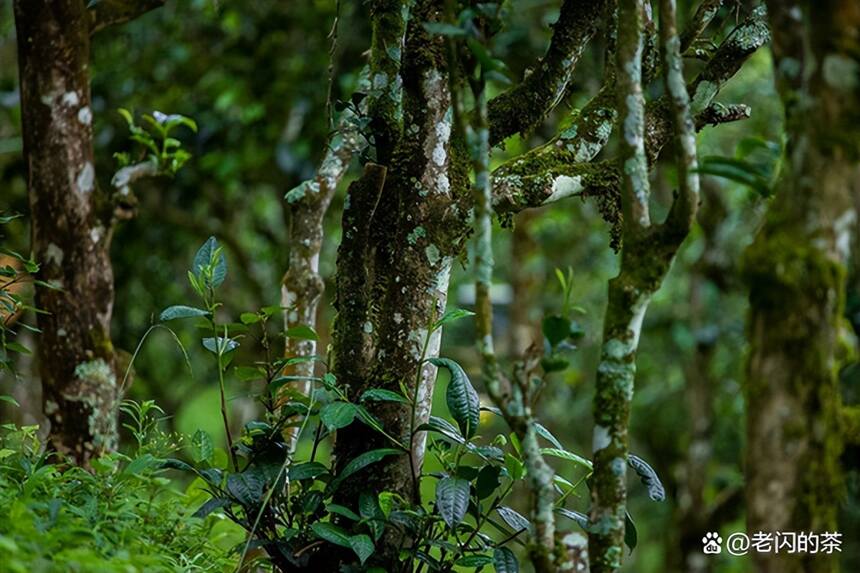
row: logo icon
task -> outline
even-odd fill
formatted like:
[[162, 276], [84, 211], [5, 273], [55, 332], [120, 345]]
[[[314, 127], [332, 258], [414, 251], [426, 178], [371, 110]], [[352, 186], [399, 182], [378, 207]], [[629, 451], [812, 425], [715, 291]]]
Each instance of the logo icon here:
[[709, 532], [702, 538], [703, 546], [703, 552], [706, 554], [720, 554], [722, 550], [721, 544], [724, 542], [717, 532]]

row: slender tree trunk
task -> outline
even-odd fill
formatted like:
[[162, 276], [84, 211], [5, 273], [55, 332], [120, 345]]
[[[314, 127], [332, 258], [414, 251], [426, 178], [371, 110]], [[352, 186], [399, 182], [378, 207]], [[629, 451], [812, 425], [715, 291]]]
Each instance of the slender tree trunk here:
[[16, 0], [15, 9], [18, 42], [24, 151], [28, 167], [33, 253], [42, 266], [37, 277], [56, 288], [36, 287], [36, 305], [47, 313], [38, 315], [38, 325], [42, 330], [39, 353], [45, 412], [51, 425], [50, 443], [59, 453], [71, 455], [78, 463], [87, 463], [90, 458], [117, 446], [117, 376], [110, 327], [113, 299], [113, 275], [109, 257], [111, 211], [96, 184], [93, 155], [89, 76], [90, 17], [82, 0]]
[[[356, 119], [353, 110], [344, 110], [336, 135], [328, 143], [327, 150], [315, 177], [287, 193], [286, 198], [291, 216], [289, 234], [290, 244], [289, 267], [283, 279], [281, 291], [281, 305], [284, 310], [284, 326], [287, 331], [299, 327], [317, 328], [317, 313], [324, 290], [324, 283], [319, 271], [319, 261], [324, 232], [324, 219], [338, 184], [347, 170], [354, 155], [366, 146], [366, 141], [355, 126]], [[283, 374], [292, 376], [308, 378], [314, 375], [316, 362], [310, 358], [317, 354], [317, 341], [311, 338], [287, 336], [285, 342], [285, 355], [289, 358], [305, 357], [309, 359], [285, 366]], [[307, 395], [311, 387], [310, 380], [298, 381], [297, 391]], [[289, 400], [288, 386], [284, 386], [277, 398], [279, 404]], [[297, 436], [297, 427], [290, 427], [289, 432], [292, 447]]]
[[[786, 111], [788, 142], [785, 165], [764, 224], [744, 257], [744, 278], [750, 289], [750, 313], [748, 327], [750, 350], [747, 368], [747, 523], [749, 532], [803, 531], [820, 533], [837, 530], [837, 507], [842, 494], [839, 458], [843, 446], [836, 351], [845, 293], [845, 266], [857, 216], [852, 199], [860, 179], [860, 120], [860, 53], [856, 30], [860, 29], [860, 6], [849, 0], [823, 2], [769, 3], [777, 86]], [[828, 572], [839, 570], [836, 554], [754, 553], [757, 570], [767, 573]]]
[[604, 318], [602, 351], [597, 373], [594, 404], [592, 503], [589, 533], [589, 559], [592, 573], [616, 572], [622, 564], [627, 492], [628, 425], [636, 368], [636, 354], [645, 313], [652, 296], [659, 289], [677, 251], [692, 226], [699, 200], [695, 132], [679, 49], [680, 42], [675, 29], [675, 5], [673, 0], [662, 0], [660, 12], [660, 27], [662, 63], [670, 119], [676, 138], [679, 189], [664, 224], [651, 225], [648, 163], [645, 148], [645, 109], [641, 85], [644, 19], [644, 6], [640, 0], [621, 0], [619, 4], [617, 62], [618, 105], [621, 134], [621, 196], [623, 241], [619, 274], [609, 281], [607, 306]]

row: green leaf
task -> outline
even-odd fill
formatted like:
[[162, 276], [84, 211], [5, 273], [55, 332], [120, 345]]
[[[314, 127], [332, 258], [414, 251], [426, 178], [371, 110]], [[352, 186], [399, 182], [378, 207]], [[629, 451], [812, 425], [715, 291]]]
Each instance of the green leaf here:
[[721, 177], [741, 184], [751, 188], [764, 197], [771, 195], [771, 182], [768, 178], [769, 174], [750, 162], [740, 159], [715, 156], [705, 156], [701, 161], [699, 166], [695, 171], [701, 174], [711, 175]]
[[560, 450], [564, 450], [565, 449], [559, 441], [546, 427], [539, 423], [535, 422], [534, 424], [536, 433], [548, 441], [556, 448]]
[[134, 125], [134, 120], [132, 114], [128, 110], [120, 107], [117, 111], [125, 120], [129, 126]]
[[193, 434], [191, 445], [192, 458], [196, 464], [205, 463], [210, 463], [214, 455], [214, 447], [212, 439], [206, 431], [199, 429]]
[[556, 508], [555, 512], [575, 522], [586, 532], [588, 532], [589, 526], [589, 520], [588, 516], [582, 513], [564, 508]]
[[402, 394], [388, 390], [375, 388], [367, 390], [361, 395], [360, 402], [369, 401], [395, 402], [405, 404], [410, 404], [409, 400], [405, 398]]
[[433, 324], [432, 331], [434, 331], [446, 324], [453, 322], [465, 317], [474, 316], [474, 312], [463, 309], [454, 308], [445, 312], [442, 317]]
[[582, 466], [590, 471], [592, 468], [592, 462], [576, 454], [562, 449], [550, 448], [541, 448], [541, 454], [574, 462]]
[[625, 523], [624, 542], [628, 547], [631, 553], [638, 543], [638, 535], [635, 523], [629, 513], [625, 513]]
[[628, 465], [633, 469], [647, 489], [649, 497], [652, 501], [665, 501], [665, 490], [655, 470], [646, 462], [641, 458], [632, 454], [628, 454]]
[[201, 506], [198, 510], [194, 512], [193, 517], [198, 518], [204, 518], [215, 510], [231, 505], [231, 501], [226, 498], [211, 498]]
[[211, 313], [202, 309], [181, 305], [175, 305], [167, 308], [161, 312], [159, 319], [161, 322], [165, 322], [178, 319], [207, 316]]
[[246, 471], [238, 474], [232, 474], [227, 477], [226, 489], [239, 503], [246, 507], [252, 507], [258, 505], [261, 501], [265, 484], [258, 473]]
[[505, 453], [505, 464], [509, 477], [514, 481], [522, 479], [525, 474], [525, 468], [523, 462], [509, 453]]
[[451, 528], [453, 528], [460, 524], [465, 516], [469, 506], [470, 488], [470, 483], [463, 479], [452, 477], [446, 477], [437, 482], [436, 493], [436, 507], [446, 524]]
[[346, 531], [340, 527], [331, 523], [319, 522], [311, 525], [311, 529], [317, 537], [336, 545], [342, 546], [347, 548], [351, 548], [350, 541], [350, 537]]
[[211, 337], [202, 339], [202, 346], [214, 354], [226, 354], [236, 349], [239, 345], [238, 341], [228, 338], [220, 337], [214, 338]]
[[286, 330], [284, 334], [286, 337], [291, 338], [307, 340], [318, 340], [318, 336], [314, 329], [307, 325], [297, 325]]
[[331, 503], [326, 506], [326, 510], [330, 513], [336, 514], [347, 518], [353, 521], [360, 521], [361, 517], [348, 508], [342, 505], [338, 504]]
[[493, 563], [493, 559], [491, 556], [482, 554], [476, 554], [464, 556], [455, 561], [454, 565], [461, 567], [475, 568], [484, 567]]
[[446, 402], [451, 415], [457, 423], [461, 433], [466, 439], [470, 439], [477, 431], [480, 413], [480, 403], [478, 395], [462, 367], [452, 360], [445, 358], [433, 358], [429, 360], [434, 366], [447, 368], [452, 375], [446, 393]]
[[353, 422], [356, 415], [356, 408], [352, 403], [338, 401], [328, 404], [321, 409], [320, 416], [321, 420], [328, 430], [330, 432], [343, 428], [349, 425]]
[[477, 499], [481, 500], [490, 496], [500, 486], [499, 476], [502, 469], [500, 466], [490, 465], [485, 465], [478, 473], [475, 487]]
[[508, 526], [515, 532], [517, 532], [530, 529], [531, 525], [529, 520], [516, 511], [509, 507], [505, 506], [499, 506], [496, 510], [499, 515]]
[[194, 275], [199, 279], [201, 276], [203, 269], [208, 268], [210, 264], [214, 262], [211, 279], [210, 286], [214, 288], [219, 286], [224, 282], [227, 272], [226, 261], [222, 252], [220, 252], [218, 243], [214, 236], [211, 236], [200, 248], [195, 255], [192, 268]]
[[499, 547], [494, 550], [493, 561], [496, 573], [519, 573], [519, 566], [516, 557], [512, 551], [506, 547]]
[[358, 534], [360, 535], [355, 535], [349, 538], [349, 544], [352, 549], [359, 558], [361, 564], [364, 564], [369, 557], [374, 553], [375, 549], [374, 543], [368, 535], [364, 534]]
[[261, 316], [258, 314], [249, 312], [245, 312], [240, 314], [240, 321], [244, 324], [248, 325], [257, 323], [261, 320]]
[[0, 402], [4, 402], [14, 405], [12, 406], [20, 407], [20, 405], [12, 396], [4, 395], [0, 395]]
[[30, 349], [19, 343], [10, 341], [11, 342], [6, 342], [5, 346], [6, 350], [14, 352], [21, 354], [30, 355], [31, 353]]
[[193, 472], [195, 471], [193, 467], [187, 463], [181, 460], [174, 458], [169, 458], [163, 460], [161, 464], [161, 469], [172, 469], [189, 472]]
[[377, 462], [388, 456], [404, 454], [401, 450], [390, 448], [382, 448], [366, 452], [358, 456], [349, 462], [331, 484], [331, 490], [336, 489], [340, 484], [344, 480], [367, 466]]
[[568, 318], [558, 315], [551, 315], [544, 318], [542, 324], [542, 331], [547, 340], [549, 341], [550, 345], [554, 347], [568, 338], [571, 333], [571, 322]]
[[542, 357], [540, 363], [544, 371], [548, 374], [562, 371], [568, 368], [570, 364], [570, 361], [563, 357], [556, 355], [551, 355]]
[[324, 465], [319, 462], [314, 461], [312, 462], [307, 462], [295, 465], [289, 469], [288, 476], [291, 481], [299, 481], [307, 479], [312, 479], [328, 472], [328, 470]]

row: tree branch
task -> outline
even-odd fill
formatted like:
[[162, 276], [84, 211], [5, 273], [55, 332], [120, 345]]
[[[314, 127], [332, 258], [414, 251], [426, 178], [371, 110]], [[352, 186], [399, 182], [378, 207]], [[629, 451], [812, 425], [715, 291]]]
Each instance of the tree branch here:
[[680, 39], [680, 49], [681, 53], [686, 52], [699, 37], [716, 15], [723, 4], [723, 0], [703, 0], [698, 7], [694, 15], [685, 28]]
[[514, 88], [492, 99], [489, 104], [490, 144], [497, 145], [511, 135], [529, 130], [537, 126], [559, 102], [565, 93], [575, 67], [585, 47], [596, 31], [606, 5], [606, 0], [564, 0], [558, 20], [554, 25], [553, 35], [547, 51], [538, 63], [535, 70]]
[[401, 132], [402, 125], [401, 99], [402, 83], [400, 74], [401, 60], [409, 10], [412, 0], [373, 0], [370, 10], [372, 26], [372, 33], [370, 65], [372, 72], [370, 80], [371, 84], [367, 105], [375, 140], [377, 162], [387, 166]]
[[107, 27], [124, 23], [137, 18], [145, 13], [165, 5], [166, 0], [94, 0], [89, 3], [88, 11], [90, 18], [90, 31], [91, 35]]
[[[572, 126], [557, 136], [547, 145], [537, 148], [502, 165], [494, 171], [494, 208], [499, 215], [510, 215], [527, 208], [538, 207], [570, 196], [581, 195], [607, 198], [607, 194], [617, 196], [619, 175], [616, 165], [610, 162], [590, 163], [606, 142], [617, 111], [613, 101], [614, 92], [605, 87], [583, 109]], [[696, 129], [746, 119], [750, 113], [749, 107], [742, 104], [723, 105], [713, 101], [724, 84], [735, 74], [754, 51], [765, 44], [769, 38], [764, 9], [757, 9], [725, 39], [705, 69], [688, 85], [688, 93], [697, 95], [699, 111], [693, 109]], [[672, 115], [669, 99], [664, 96], [647, 104], [645, 115], [645, 144], [649, 162], [652, 166], [662, 149], [672, 136]], [[616, 212], [608, 205], [603, 210], [607, 215]]]
[[677, 159], [679, 190], [674, 200], [665, 224], [667, 229], [683, 237], [687, 235], [694, 221], [699, 201], [699, 184], [695, 126], [690, 110], [690, 101], [683, 74], [680, 40], [676, 30], [676, 11], [675, 0], [661, 0], [660, 21], [661, 54], [664, 73], [664, 83], [670, 106], [673, 126], [677, 144]]

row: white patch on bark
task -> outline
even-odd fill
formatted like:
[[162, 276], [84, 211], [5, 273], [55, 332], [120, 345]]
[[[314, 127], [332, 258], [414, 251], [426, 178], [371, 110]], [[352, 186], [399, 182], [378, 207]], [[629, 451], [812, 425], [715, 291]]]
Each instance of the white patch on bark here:
[[[417, 401], [415, 425], [426, 423], [429, 418], [432, 402], [432, 395], [437, 372], [437, 368], [427, 361], [419, 367], [422, 368], [417, 390]], [[453, 257], [444, 257], [434, 281], [436, 286], [435, 300], [437, 315], [441, 316], [445, 309], [453, 261]], [[413, 448], [413, 458], [416, 462], [415, 467], [421, 469], [426, 447], [426, 432], [420, 432], [415, 438]], [[426, 352], [425, 358], [438, 357], [441, 345], [443, 329], [439, 328], [430, 335]]]
[[104, 229], [102, 226], [98, 225], [98, 226], [92, 228], [89, 233], [91, 241], [96, 244], [100, 241], [103, 235]]
[[90, 125], [92, 120], [92, 114], [91, 109], [87, 106], [83, 106], [78, 112], [77, 117], [79, 122], [83, 125]]
[[560, 175], [554, 179], [551, 193], [544, 202], [544, 204], [551, 203], [578, 193], [582, 191], [582, 180], [581, 176], [572, 176]]
[[595, 453], [607, 447], [611, 444], [611, 436], [607, 427], [600, 425], [595, 425], [593, 432], [593, 444], [592, 451]]
[[635, 350], [638, 346], [643, 320], [650, 301], [650, 296], [642, 296], [635, 302], [633, 309], [633, 316], [630, 322], [629, 328], [633, 335], [632, 344], [632, 350]]
[[425, 254], [431, 266], [435, 265], [438, 262], [440, 255], [439, 249], [435, 245], [431, 244], [425, 248]]
[[77, 190], [80, 194], [87, 195], [93, 191], [95, 182], [95, 174], [93, 164], [87, 161], [76, 178], [76, 184]]
[[851, 209], [842, 214], [834, 223], [835, 243], [835, 247], [839, 256], [843, 262], [847, 261], [850, 257], [853, 232], [855, 228], [857, 218], [855, 210]]
[[64, 93], [61, 100], [63, 104], [67, 106], [72, 107], [79, 105], [80, 101], [79, 94], [75, 91], [69, 91]]
[[46, 250], [45, 254], [45, 258], [46, 262], [56, 264], [57, 266], [61, 266], [64, 258], [64, 253], [60, 247], [53, 243], [49, 243]]

